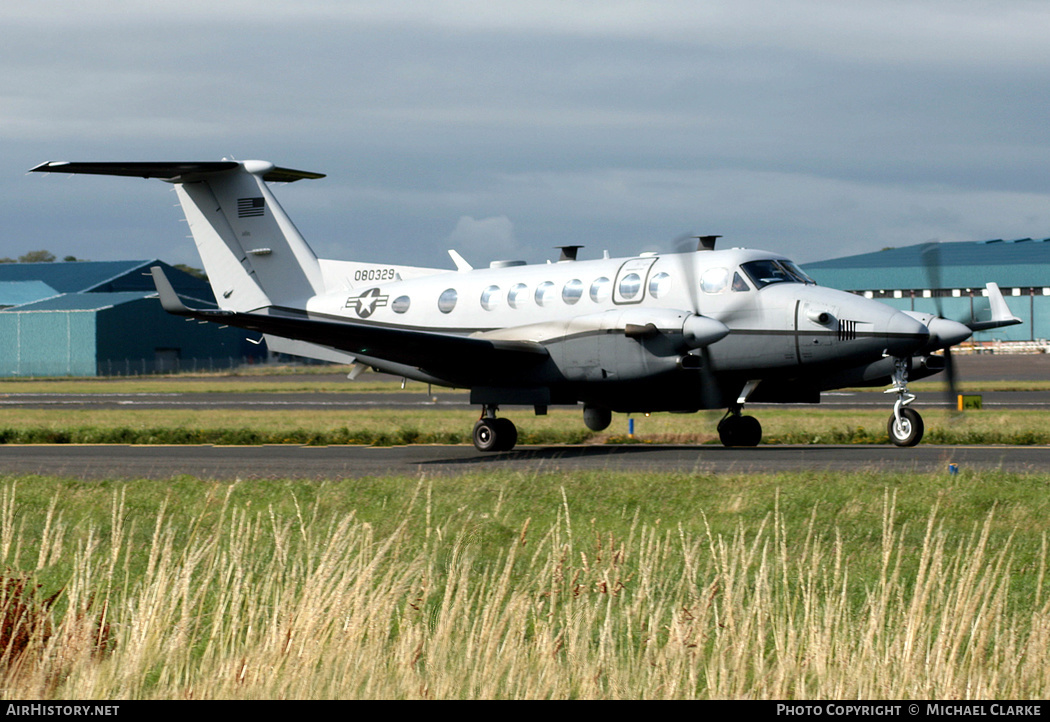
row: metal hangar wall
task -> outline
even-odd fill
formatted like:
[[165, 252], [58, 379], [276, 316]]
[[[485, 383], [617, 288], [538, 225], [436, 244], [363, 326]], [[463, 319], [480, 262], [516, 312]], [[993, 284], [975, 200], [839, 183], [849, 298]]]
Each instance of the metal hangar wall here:
[[127, 375], [226, 367], [248, 359], [261, 360], [266, 356], [265, 344], [249, 344], [244, 331], [190, 322], [162, 311], [147, 270], [154, 265], [161, 265], [179, 293], [206, 307], [216, 305], [208, 283], [157, 260], [146, 261], [38, 263], [0, 264], [0, 333], [5, 340], [0, 346], [0, 377]]
[[998, 284], [1012, 313], [1023, 320], [1023, 324], [974, 334], [974, 343], [1003, 342], [1043, 342], [1050, 337], [1050, 239], [1023, 238], [1014, 240], [999, 239], [970, 242], [927, 243], [805, 264], [804, 269], [820, 284], [864, 295], [904, 310], [936, 313], [939, 306], [946, 317], [961, 321], [987, 318], [989, 313], [985, 284], [992, 281]]

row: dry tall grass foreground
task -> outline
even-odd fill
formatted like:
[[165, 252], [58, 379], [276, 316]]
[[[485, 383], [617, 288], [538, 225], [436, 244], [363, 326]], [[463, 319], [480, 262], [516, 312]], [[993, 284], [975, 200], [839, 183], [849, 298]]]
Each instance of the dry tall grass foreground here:
[[[931, 513], [916, 572], [895, 520], [893, 497], [886, 499], [878, 570], [858, 594], [851, 578], [851, 552], [833, 532], [828, 543], [810, 526], [805, 538], [789, 539], [778, 511], [753, 533], [693, 536], [636, 519], [625, 539], [575, 527], [567, 501], [552, 528], [534, 529], [527, 522], [500, 553], [481, 560], [470, 538], [430, 519], [427, 488], [421, 482], [417, 504], [427, 508], [425, 541], [409, 544], [408, 519], [384, 539], [352, 514], [324, 519], [301, 511], [291, 519], [225, 504], [178, 530], [163, 509], [152, 521], [147, 548], [134, 548], [121, 492], [114, 493], [111, 525], [105, 532], [68, 525], [52, 505], [36, 556], [38, 571], [66, 558], [70, 571], [52, 599], [35, 590], [31, 569], [9, 570], [3, 588], [0, 688], [5, 699], [260, 698], [768, 698], [780, 699], [1047, 698], [1050, 694], [1050, 609], [1042, 598], [1016, 613], [1010, 600], [1010, 549], [989, 549], [987, 521], [965, 540], [948, 538]], [[16, 512], [15, 487], [7, 486], [0, 511], [0, 563], [24, 558], [28, 543]], [[1047, 555], [1044, 545], [1038, 588], [1042, 588]]]

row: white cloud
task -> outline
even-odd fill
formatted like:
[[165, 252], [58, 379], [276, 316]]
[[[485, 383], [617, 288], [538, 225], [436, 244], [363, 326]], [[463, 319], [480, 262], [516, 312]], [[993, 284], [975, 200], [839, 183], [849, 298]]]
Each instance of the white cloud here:
[[514, 235], [514, 227], [508, 216], [500, 216], [477, 219], [470, 216], [460, 216], [455, 228], [447, 239], [453, 249], [462, 253], [468, 262], [477, 267], [495, 260], [506, 260], [518, 252], [518, 245]]

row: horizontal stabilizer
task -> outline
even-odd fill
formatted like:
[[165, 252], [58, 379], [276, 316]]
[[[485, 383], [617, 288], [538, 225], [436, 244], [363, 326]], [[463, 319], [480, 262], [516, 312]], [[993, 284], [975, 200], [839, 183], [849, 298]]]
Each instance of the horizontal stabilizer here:
[[181, 162], [81, 162], [49, 161], [31, 169], [30, 172], [104, 175], [161, 179], [170, 182], [191, 182], [208, 175], [230, 171], [243, 165], [251, 172], [262, 172], [262, 180], [274, 182], [292, 182], [303, 179], [316, 179], [325, 178], [323, 174], [276, 167], [269, 163], [248, 161], [243, 163], [224, 160], [220, 161]]

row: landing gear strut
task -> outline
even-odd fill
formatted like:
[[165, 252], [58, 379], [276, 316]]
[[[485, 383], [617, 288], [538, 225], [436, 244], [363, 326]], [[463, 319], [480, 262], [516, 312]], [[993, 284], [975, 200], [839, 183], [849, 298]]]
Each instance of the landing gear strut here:
[[907, 406], [917, 398], [907, 390], [908, 358], [894, 358], [895, 369], [893, 375], [893, 387], [883, 393], [896, 393], [897, 397], [892, 414], [888, 422], [888, 434], [892, 443], [900, 447], [910, 447], [919, 443], [924, 433], [924, 425], [920, 414]]
[[517, 439], [517, 430], [513, 422], [505, 418], [498, 418], [494, 415], [498, 409], [497, 405], [483, 405], [482, 416], [476, 423], [473, 430], [473, 443], [479, 451], [488, 452], [509, 451], [515, 446]]

